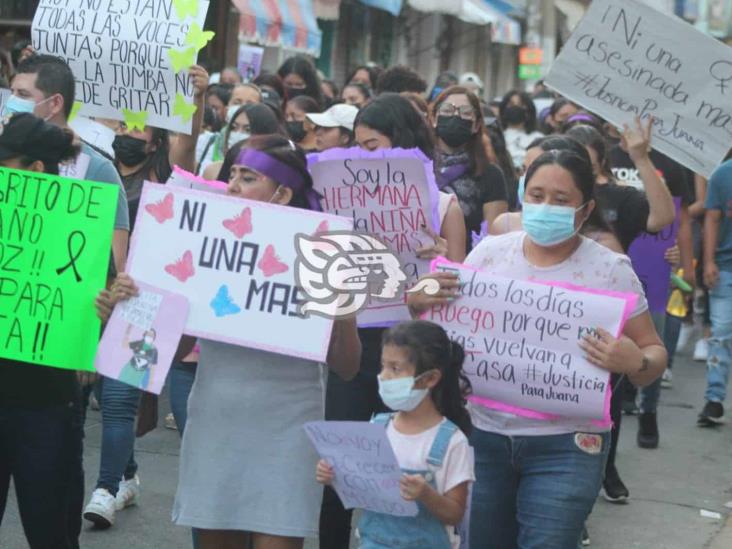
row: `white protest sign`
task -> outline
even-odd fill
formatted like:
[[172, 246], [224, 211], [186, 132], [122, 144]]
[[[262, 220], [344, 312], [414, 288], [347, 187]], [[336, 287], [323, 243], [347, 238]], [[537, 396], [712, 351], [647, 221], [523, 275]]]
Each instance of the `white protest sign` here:
[[578, 343], [585, 334], [591, 334], [599, 327], [617, 335], [636, 297], [630, 294], [596, 293], [591, 290], [578, 290], [536, 282], [516, 280], [492, 275], [443, 260], [435, 260], [436, 269], [456, 272], [461, 279], [460, 297], [447, 305], [433, 307], [422, 318], [441, 324], [452, 339], [460, 343], [466, 351], [464, 369], [471, 382], [475, 401], [505, 411], [547, 419], [557, 416], [580, 418], [584, 420], [609, 420], [609, 373], [587, 362]]
[[1, 114], [5, 104], [6, 100], [7, 101], [11, 94], [11, 90], [6, 88], [0, 88], [0, 112]]
[[[431, 162], [417, 149], [391, 149], [368, 151], [359, 148], [333, 149], [320, 153], [308, 155], [308, 162], [315, 189], [323, 195], [322, 205], [325, 211], [353, 219], [356, 232], [376, 235], [401, 261], [407, 289], [421, 276], [429, 272], [430, 261], [417, 258], [416, 252], [420, 247], [433, 245], [435, 241], [424, 232], [423, 227], [429, 227], [439, 234], [438, 193]], [[372, 299], [358, 315], [358, 326], [383, 326], [411, 319], [402, 294], [393, 299], [384, 301]]]
[[83, 153], [79, 153], [73, 162], [67, 162], [59, 165], [59, 175], [66, 177], [80, 179], [85, 179], [91, 159], [90, 155]]
[[545, 80], [546, 84], [571, 100], [594, 112], [618, 126], [632, 122], [633, 116], [654, 117], [652, 146], [693, 171], [708, 177], [723, 159], [732, 141], [732, 48], [706, 35], [674, 16], [661, 13], [635, 0], [615, 0], [603, 2], [592, 2], [586, 14], [558, 56]]
[[187, 69], [196, 62], [198, 52], [211, 37], [202, 31], [209, 3], [204, 0], [40, 0], [32, 23], [32, 43], [36, 51], [59, 56], [68, 62], [76, 79], [76, 100], [83, 103], [79, 114], [127, 121], [127, 125], [152, 126], [190, 134], [193, 103], [193, 89]]
[[171, 174], [166, 183], [166, 185], [174, 187], [192, 189], [216, 193], [217, 194], [225, 194], [227, 189], [227, 184], [219, 181], [210, 181], [184, 170], [177, 165], [174, 166]]
[[400, 516], [417, 516], [418, 509], [415, 502], [404, 500], [401, 496], [399, 487], [401, 471], [395, 455], [387, 437], [385, 425], [363, 422], [333, 421], [307, 422], [304, 427], [308, 436], [322, 459], [326, 461], [333, 467], [335, 476], [333, 486], [346, 509], [357, 508], [385, 514]]
[[116, 134], [112, 129], [96, 121], [83, 116], [76, 116], [69, 124], [72, 130], [80, 136], [82, 140], [106, 153], [113, 158], [115, 155], [112, 145]]
[[185, 296], [191, 305], [185, 334], [320, 361], [326, 358], [333, 319], [318, 317], [304, 318], [297, 313], [302, 294], [296, 284], [293, 266], [296, 258], [294, 240], [297, 233], [312, 235], [327, 226], [329, 230], [342, 231], [351, 229], [350, 220], [326, 214], [199, 191], [145, 182], [143, 189], [130, 249], [127, 270], [134, 279]]
[[139, 328], [147, 330], [153, 325], [163, 298], [163, 294], [146, 291], [141, 291], [139, 295], [130, 299], [123, 301], [118, 306], [121, 319]]

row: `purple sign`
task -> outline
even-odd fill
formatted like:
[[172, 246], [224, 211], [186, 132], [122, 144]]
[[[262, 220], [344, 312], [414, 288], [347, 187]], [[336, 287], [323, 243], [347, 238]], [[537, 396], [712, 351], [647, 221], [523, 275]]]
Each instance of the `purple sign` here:
[[259, 75], [261, 68], [264, 51], [263, 47], [246, 44], [240, 44], [238, 55], [238, 61], [237, 66], [239, 74], [243, 77], [245, 82], [250, 82]]
[[666, 251], [675, 245], [679, 226], [680, 198], [674, 196], [674, 202], [676, 209], [676, 214], [674, 222], [655, 234], [643, 233], [631, 243], [628, 253], [634, 269], [644, 288], [650, 312], [665, 312], [669, 291], [671, 267], [665, 257]]

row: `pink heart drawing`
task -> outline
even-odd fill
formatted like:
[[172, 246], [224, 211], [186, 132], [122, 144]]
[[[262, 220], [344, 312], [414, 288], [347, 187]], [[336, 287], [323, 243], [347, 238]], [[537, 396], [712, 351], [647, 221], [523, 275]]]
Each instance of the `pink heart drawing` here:
[[174, 217], [173, 204], [174, 206], [174, 198], [173, 193], [168, 193], [162, 200], [154, 204], [149, 204], [145, 206], [146, 211], [152, 215], [156, 220], [157, 222], [161, 224]]
[[252, 218], [251, 209], [247, 206], [244, 210], [232, 219], [227, 219], [223, 221], [223, 226], [238, 238], [240, 239], [247, 234], [251, 233], [253, 229], [251, 220]]
[[279, 260], [279, 258], [275, 252], [274, 246], [270, 244], [266, 248], [263, 256], [258, 263], [257, 266], [263, 273], [266, 278], [277, 274], [283, 273], [289, 270], [289, 266]]
[[188, 278], [194, 276], [195, 272], [193, 264], [192, 251], [186, 251], [183, 256], [172, 264], [165, 265], [165, 271], [184, 284]]
[[313, 236], [324, 233], [328, 232], [329, 228], [329, 225], [328, 220], [323, 220], [318, 226], [313, 234]]

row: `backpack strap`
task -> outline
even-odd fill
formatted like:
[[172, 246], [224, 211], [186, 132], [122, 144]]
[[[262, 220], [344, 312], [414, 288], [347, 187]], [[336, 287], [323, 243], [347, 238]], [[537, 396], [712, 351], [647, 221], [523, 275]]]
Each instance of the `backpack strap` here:
[[459, 428], [452, 422], [446, 419], [445, 421], [441, 423], [432, 445], [427, 459], [427, 463], [432, 466], [438, 468], [442, 466], [450, 441], [452, 437]]
[[391, 420], [394, 414], [392, 413], [381, 413], [372, 417], [371, 422], [372, 423], [383, 425], [386, 427]]

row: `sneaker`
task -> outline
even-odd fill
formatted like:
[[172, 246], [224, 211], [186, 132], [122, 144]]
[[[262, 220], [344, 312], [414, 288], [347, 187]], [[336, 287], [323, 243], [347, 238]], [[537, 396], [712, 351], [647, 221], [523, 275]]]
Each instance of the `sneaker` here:
[[172, 412], [167, 414], [164, 420], [164, 424], [165, 428], [173, 430], [177, 430], [177, 425], [174, 416]]
[[106, 529], [110, 527], [114, 524], [114, 519], [116, 507], [115, 498], [108, 490], [101, 488], [97, 488], [93, 493], [90, 501], [84, 510], [83, 518], [91, 522], [97, 527], [102, 529]]
[[609, 502], [614, 503], [626, 503], [629, 497], [629, 491], [620, 478], [617, 470], [613, 467], [610, 471], [606, 472], [605, 478], [603, 482], [602, 496]]
[[633, 416], [638, 415], [639, 409], [637, 405], [635, 400], [626, 400], [628, 399], [622, 401], [622, 410], [625, 415], [629, 415]]
[[586, 525], [583, 529], [581, 539], [581, 544], [583, 547], [590, 546], [591, 543], [588, 531]]
[[659, 443], [659, 433], [657, 423], [657, 417], [655, 412], [650, 413], [641, 413], [639, 416], [639, 426], [637, 436], [637, 444], [640, 448], [651, 449], [657, 448]]
[[724, 412], [723, 405], [718, 402], [707, 401], [702, 411], [698, 417], [697, 425], [701, 427], [713, 427], [724, 423]]
[[131, 479], [124, 479], [120, 482], [118, 491], [115, 500], [116, 506], [116, 510], [120, 511], [129, 506], [136, 504], [140, 494], [140, 483], [139, 478], [136, 474], [135, 477]]
[[662, 375], [661, 382], [661, 387], [667, 389], [673, 388], [673, 376], [671, 370], [666, 369]]
[[708, 357], [708, 344], [706, 339], [703, 338], [696, 342], [693, 355], [693, 360], [699, 362], [706, 362]]
[[683, 322], [680, 330], [676, 348], [676, 352], [680, 353], [684, 350], [691, 339], [694, 332], [694, 324]]

